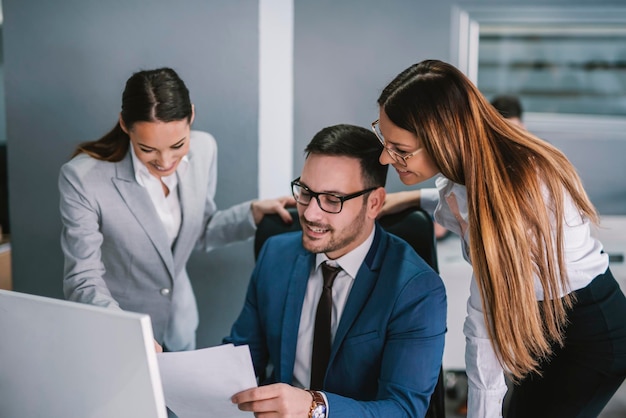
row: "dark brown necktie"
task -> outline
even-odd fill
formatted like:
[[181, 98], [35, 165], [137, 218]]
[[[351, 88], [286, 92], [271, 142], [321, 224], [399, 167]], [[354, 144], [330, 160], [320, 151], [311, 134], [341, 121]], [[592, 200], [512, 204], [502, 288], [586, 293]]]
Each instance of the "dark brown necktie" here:
[[324, 378], [330, 357], [331, 347], [331, 326], [332, 304], [332, 286], [335, 279], [341, 268], [331, 266], [324, 262], [321, 267], [324, 281], [322, 293], [317, 308], [314, 331], [311, 370], [311, 375], [310, 388], [314, 390], [322, 390]]

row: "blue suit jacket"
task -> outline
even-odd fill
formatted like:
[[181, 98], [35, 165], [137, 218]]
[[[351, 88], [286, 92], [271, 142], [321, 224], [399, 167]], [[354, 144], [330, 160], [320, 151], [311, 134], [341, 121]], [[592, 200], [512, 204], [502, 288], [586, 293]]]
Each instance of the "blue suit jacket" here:
[[[446, 296], [442, 280], [414, 251], [408, 244], [377, 226], [373, 243], [357, 275], [338, 326], [324, 383], [324, 392], [327, 396], [331, 417], [424, 417], [437, 380], [442, 359], [446, 326]], [[282, 382], [292, 384], [299, 321], [308, 280], [315, 259], [314, 255], [301, 246], [301, 232], [276, 235], [269, 239], [262, 249], [250, 282], [244, 307], [226, 341], [238, 345], [249, 344], [257, 377], [270, 362], [274, 367], [272, 375], [264, 383]]]

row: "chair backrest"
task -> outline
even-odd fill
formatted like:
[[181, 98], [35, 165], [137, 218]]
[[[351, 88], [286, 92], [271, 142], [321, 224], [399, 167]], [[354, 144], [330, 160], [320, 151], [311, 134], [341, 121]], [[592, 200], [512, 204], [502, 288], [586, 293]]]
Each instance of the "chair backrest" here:
[[[410, 208], [398, 213], [384, 216], [379, 219], [380, 225], [387, 231], [405, 240], [434, 270], [438, 272], [436, 245], [433, 222], [430, 216], [424, 211], [418, 208]], [[255, 259], [256, 259], [264, 243], [269, 237], [282, 233], [302, 230], [296, 208], [288, 208], [294, 221], [290, 224], [285, 224], [278, 215], [266, 215], [258, 226], [255, 238], [254, 247]], [[439, 378], [432, 395], [430, 405], [424, 418], [445, 418], [445, 390], [443, 382], [443, 371], [440, 370]]]
[[[401, 212], [381, 217], [379, 220], [380, 225], [387, 231], [403, 239], [436, 271], [438, 271], [438, 266], [433, 223], [430, 216], [425, 212], [418, 208], [410, 208]], [[296, 208], [288, 208], [293, 220], [293, 224], [285, 224], [278, 215], [267, 215], [259, 225], [256, 232], [254, 245], [255, 259], [258, 255], [265, 241], [270, 237], [277, 234], [301, 230], [301, 227]]]

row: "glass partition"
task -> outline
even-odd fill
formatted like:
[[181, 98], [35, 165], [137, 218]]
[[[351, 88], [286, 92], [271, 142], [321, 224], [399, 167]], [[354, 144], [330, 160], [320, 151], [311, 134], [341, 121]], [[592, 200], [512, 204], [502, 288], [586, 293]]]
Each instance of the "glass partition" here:
[[529, 24], [506, 25], [486, 24], [480, 26], [477, 83], [481, 91], [488, 97], [506, 92], [517, 95], [523, 102], [527, 111], [534, 112], [597, 115], [611, 115], [626, 116], [626, 27], [610, 25], [583, 25], [557, 24], [551, 25]]
[[623, 157], [626, 153], [626, 6], [574, 6], [565, 4], [558, 6], [532, 6], [466, 4], [453, 8], [452, 51], [453, 63], [473, 81], [488, 99], [501, 94], [518, 95], [524, 108], [523, 120], [528, 130], [561, 149], [578, 170], [587, 192], [601, 215], [616, 215], [626, 217], [626, 170]]

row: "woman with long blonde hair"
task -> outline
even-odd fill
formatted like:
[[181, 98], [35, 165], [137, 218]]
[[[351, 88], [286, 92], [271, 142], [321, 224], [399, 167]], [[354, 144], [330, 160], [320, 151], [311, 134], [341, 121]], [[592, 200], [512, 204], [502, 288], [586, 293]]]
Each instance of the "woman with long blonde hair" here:
[[389, 194], [386, 203], [386, 213], [417, 205], [432, 213], [436, 221], [461, 237], [464, 257], [474, 267], [464, 331], [466, 338], [466, 366], [469, 383], [468, 417], [493, 417], [502, 415], [502, 400], [506, 392], [504, 372], [515, 384], [507, 417], [596, 417], [623, 381], [626, 374], [626, 299], [608, 268], [608, 256], [603, 252], [601, 243], [590, 234], [592, 224], [598, 223], [598, 216], [573, 166], [557, 148], [504, 120], [459, 69], [441, 61], [427, 60], [409, 67], [384, 88], [379, 98], [379, 119], [371, 125], [384, 147], [379, 161], [393, 166], [404, 184], [413, 185], [437, 176], [435, 188]]

